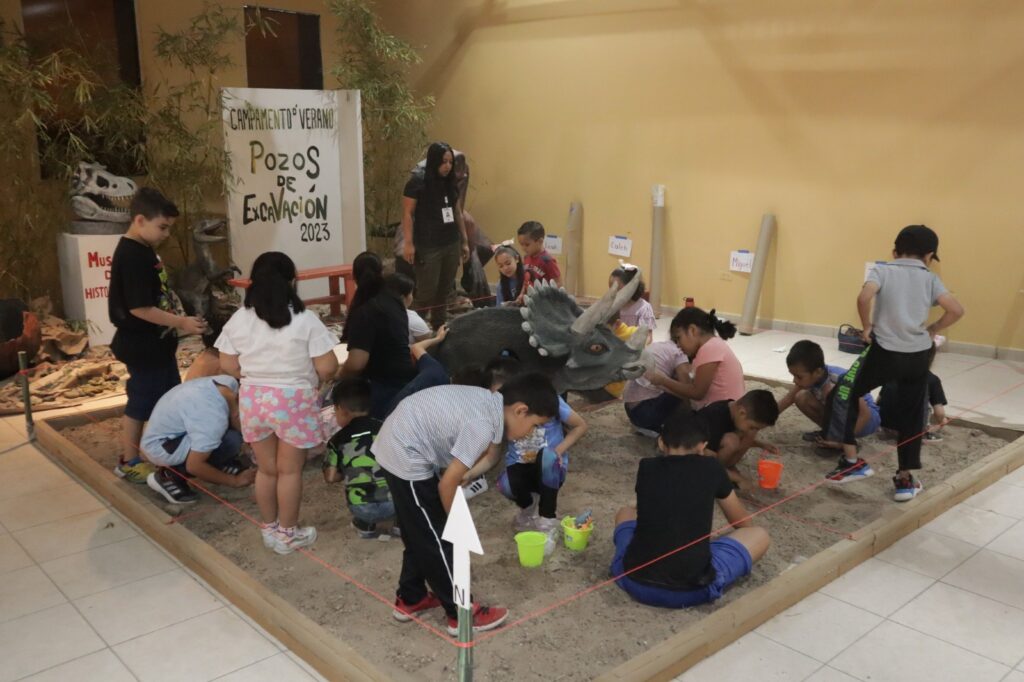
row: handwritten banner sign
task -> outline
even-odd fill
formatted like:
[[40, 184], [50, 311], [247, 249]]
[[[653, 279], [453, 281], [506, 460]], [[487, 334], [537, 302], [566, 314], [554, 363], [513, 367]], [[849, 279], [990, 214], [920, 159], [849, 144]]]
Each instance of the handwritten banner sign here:
[[[345, 91], [325, 91], [235, 88], [222, 90], [222, 102], [225, 143], [233, 176], [228, 199], [232, 258], [246, 276], [256, 256], [271, 249], [289, 254], [299, 270], [343, 264], [353, 259], [357, 252], [344, 246], [354, 242], [342, 238], [347, 228], [343, 208], [343, 158], [347, 128], [359, 128], [358, 107], [342, 107]], [[302, 296], [326, 295], [326, 279], [302, 282]], [[357, 177], [359, 196], [363, 192], [361, 171]], [[361, 137], [358, 137], [358, 159], [361, 166]], [[364, 233], [361, 219], [357, 231]]]

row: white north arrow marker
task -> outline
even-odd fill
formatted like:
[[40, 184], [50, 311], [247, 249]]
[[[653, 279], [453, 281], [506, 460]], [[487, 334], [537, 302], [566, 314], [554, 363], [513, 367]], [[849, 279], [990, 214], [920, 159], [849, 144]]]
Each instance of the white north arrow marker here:
[[452, 579], [453, 585], [453, 600], [460, 608], [471, 609], [470, 580], [470, 552], [482, 555], [484, 554], [464, 493], [463, 489], [460, 485], [456, 490], [448, 519], [441, 538], [453, 544], [453, 556], [454, 570]]

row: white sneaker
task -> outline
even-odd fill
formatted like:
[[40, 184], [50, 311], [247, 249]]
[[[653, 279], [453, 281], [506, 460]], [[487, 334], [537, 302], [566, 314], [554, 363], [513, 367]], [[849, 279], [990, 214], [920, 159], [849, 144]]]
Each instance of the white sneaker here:
[[464, 492], [464, 496], [467, 501], [480, 494], [487, 491], [489, 487], [486, 479], [481, 476], [463, 487]]
[[262, 525], [260, 529], [264, 546], [268, 549], [274, 549], [275, 545], [274, 536], [279, 527], [278, 522], [273, 522], [275, 523]]
[[313, 544], [317, 538], [317, 533], [315, 527], [296, 527], [290, 532], [280, 527], [273, 535], [274, 544], [273, 548], [276, 553], [283, 555], [289, 554], [300, 548], [307, 547]]
[[535, 514], [535, 506], [531, 505], [530, 507], [520, 510], [515, 517], [513, 521], [513, 526], [517, 532], [521, 532], [535, 530], [535, 521], [537, 520]]

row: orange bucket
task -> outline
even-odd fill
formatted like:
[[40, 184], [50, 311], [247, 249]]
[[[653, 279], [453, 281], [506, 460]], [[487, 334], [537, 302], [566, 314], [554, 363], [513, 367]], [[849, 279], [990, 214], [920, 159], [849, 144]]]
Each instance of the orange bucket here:
[[758, 461], [759, 484], [761, 488], [768, 489], [774, 489], [778, 487], [781, 475], [783, 469], [783, 465], [781, 461], [762, 459]]

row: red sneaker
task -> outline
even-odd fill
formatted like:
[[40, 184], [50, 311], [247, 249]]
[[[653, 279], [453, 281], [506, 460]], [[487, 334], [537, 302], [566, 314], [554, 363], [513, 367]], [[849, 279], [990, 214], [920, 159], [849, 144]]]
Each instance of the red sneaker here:
[[400, 622], [408, 622], [412, 620], [412, 615], [427, 610], [441, 606], [441, 603], [434, 593], [428, 592], [424, 598], [415, 604], [407, 604], [401, 598], [396, 597], [393, 613], [393, 617]]
[[[474, 632], [481, 632], [491, 630], [497, 628], [502, 625], [507, 618], [508, 614], [508, 609], [501, 607], [492, 607], [473, 604], [473, 628]], [[448, 617], [448, 634], [454, 636], [458, 636], [458, 623], [457, 618]]]

